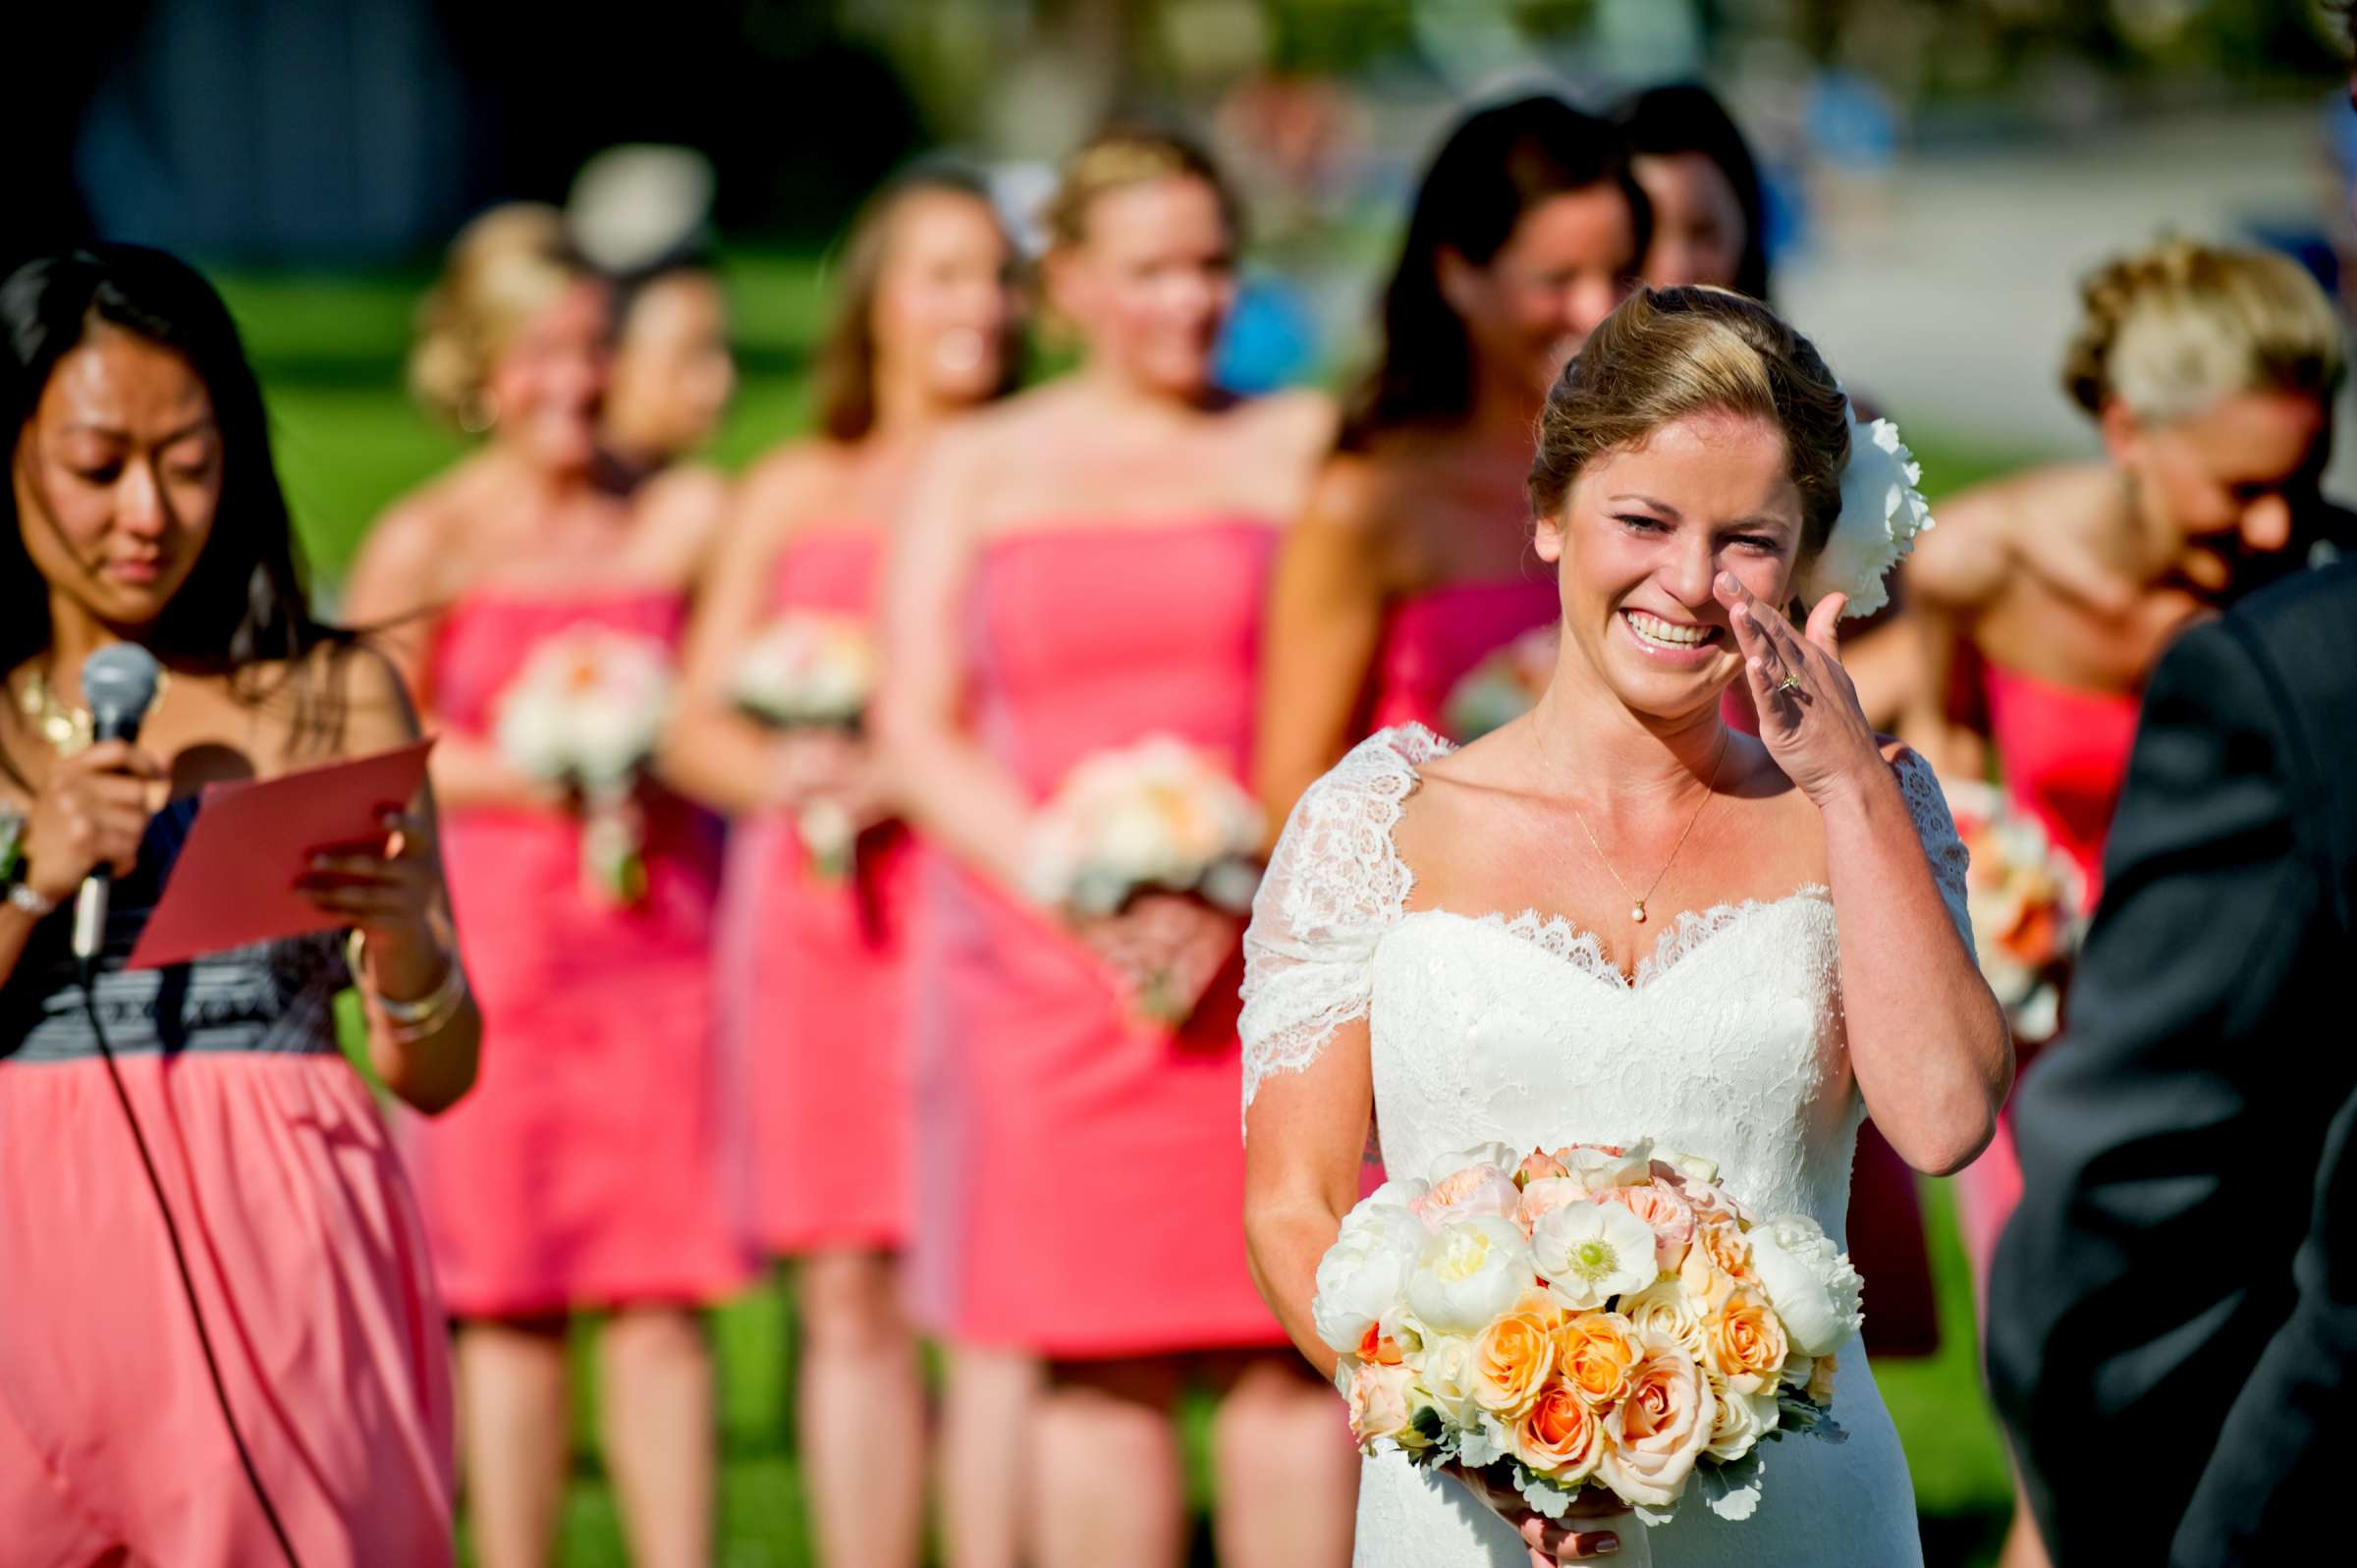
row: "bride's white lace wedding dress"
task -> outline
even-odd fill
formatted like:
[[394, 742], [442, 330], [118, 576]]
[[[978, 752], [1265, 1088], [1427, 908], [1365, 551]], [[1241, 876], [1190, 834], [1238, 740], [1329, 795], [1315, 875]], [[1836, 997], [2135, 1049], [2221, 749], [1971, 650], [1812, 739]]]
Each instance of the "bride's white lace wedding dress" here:
[[[1342, 1023], [1369, 1019], [1377, 1131], [1388, 1168], [1420, 1175], [1435, 1158], [1492, 1139], [1518, 1149], [1650, 1137], [1718, 1161], [1729, 1189], [1761, 1214], [1803, 1213], [1842, 1238], [1856, 1128], [1864, 1116], [1838, 1020], [1836, 926], [1825, 888], [1683, 915], [1629, 978], [1612, 964], [1596, 939], [1552, 919], [1407, 908], [1412, 879], [1391, 835], [1423, 762], [1450, 749], [1429, 731], [1410, 726], [1373, 735], [1312, 788], [1296, 808], [1262, 887], [1248, 938], [1243, 1022], [1245, 1103], [1269, 1075], [1306, 1067]], [[1763, 1500], [1750, 1520], [1731, 1524], [1709, 1513], [1697, 1491], [1648, 1541], [1656, 1568], [1807, 1564], [1814, 1568], [1901, 1568], [1921, 1561], [1909, 1472], [1861, 1348], [1842, 1347], [1834, 1407], [1848, 1442], [1788, 1439], [1764, 1445]], [[1364, 1462], [1357, 1519], [1355, 1568], [1527, 1568], [1527, 1552], [1461, 1486], [1392, 1455]], [[1929, 768], [1909, 757], [1896, 772], [1944, 894], [1962, 930], [1964, 852]]]

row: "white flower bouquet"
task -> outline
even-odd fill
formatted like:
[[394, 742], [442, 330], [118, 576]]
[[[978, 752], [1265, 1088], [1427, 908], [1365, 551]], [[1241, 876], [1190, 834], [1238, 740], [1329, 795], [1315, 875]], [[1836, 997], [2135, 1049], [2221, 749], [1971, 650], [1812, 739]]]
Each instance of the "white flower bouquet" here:
[[1443, 723], [1452, 738], [1465, 744], [1525, 714], [1545, 692], [1557, 668], [1560, 643], [1560, 628], [1552, 623], [1529, 630], [1487, 655], [1453, 685], [1444, 703]]
[[[857, 735], [876, 683], [876, 649], [868, 626], [855, 617], [797, 609], [775, 617], [745, 649], [736, 669], [732, 692], [738, 707], [757, 720], [781, 730], [823, 729]], [[805, 803], [797, 815], [797, 833], [815, 870], [832, 881], [848, 874], [857, 836], [857, 826], [839, 802], [815, 798]]]
[[[1247, 914], [1259, 880], [1257, 856], [1265, 820], [1257, 803], [1217, 761], [1178, 738], [1156, 735], [1084, 759], [1069, 774], [1036, 820], [1028, 849], [1027, 891], [1039, 900], [1082, 917], [1117, 914], [1140, 893], [1157, 891], [1195, 895], [1230, 914]], [[1144, 1009], [1151, 1015], [1175, 1022], [1173, 999], [1163, 998], [1157, 976], [1143, 976]]]
[[1860, 1276], [1819, 1225], [1803, 1216], [1759, 1219], [1720, 1184], [1713, 1162], [1640, 1142], [1629, 1146], [1574, 1145], [1521, 1157], [1496, 1143], [1443, 1158], [1425, 1179], [1392, 1180], [1354, 1207], [1317, 1270], [1313, 1316], [1319, 1337], [1339, 1354], [1337, 1379], [1364, 1452], [1401, 1451], [1420, 1466], [1453, 1462], [1551, 1518], [1562, 1518], [1584, 1487], [1601, 1490], [1648, 1524], [1669, 1520], [1691, 1485], [1716, 1514], [1739, 1521], [1755, 1510], [1765, 1467], [1760, 1444], [1793, 1433], [1843, 1441], [1830, 1412], [1836, 1350], [1862, 1324]]
[[583, 624], [540, 641], [496, 702], [494, 740], [507, 761], [527, 777], [572, 788], [583, 800], [582, 866], [585, 883], [596, 894], [618, 904], [633, 903], [644, 892], [643, 831], [633, 798], [640, 774], [654, 754], [674, 697], [672, 664], [669, 649], [655, 638]]
[[2085, 881], [2075, 862], [2053, 843], [2040, 822], [2011, 805], [1997, 787], [1975, 782], [1943, 785], [1959, 835], [1971, 857], [1966, 882], [1968, 914], [1982, 972], [2003, 1008], [2017, 1040], [2032, 1045], [2051, 1040], [2058, 1030], [2061, 994], [2087, 927]]

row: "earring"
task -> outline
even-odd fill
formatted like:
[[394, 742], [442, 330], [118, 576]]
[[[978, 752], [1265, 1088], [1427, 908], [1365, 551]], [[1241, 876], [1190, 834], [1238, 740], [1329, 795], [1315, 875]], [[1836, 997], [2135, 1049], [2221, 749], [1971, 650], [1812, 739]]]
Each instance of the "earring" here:
[[473, 436], [480, 436], [491, 430], [497, 422], [499, 409], [496, 397], [486, 389], [478, 388], [467, 393], [461, 399], [457, 410], [457, 421], [463, 432]]

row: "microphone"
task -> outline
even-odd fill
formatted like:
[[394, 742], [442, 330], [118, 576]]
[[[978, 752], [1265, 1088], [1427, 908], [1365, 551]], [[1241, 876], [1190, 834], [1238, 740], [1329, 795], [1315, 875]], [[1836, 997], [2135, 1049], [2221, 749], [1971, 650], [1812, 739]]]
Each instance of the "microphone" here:
[[[92, 717], [92, 741], [135, 740], [156, 693], [159, 676], [158, 663], [147, 650], [132, 642], [105, 645], [88, 656], [82, 669], [82, 697]], [[100, 864], [85, 879], [77, 895], [73, 936], [73, 953], [86, 974], [103, 948], [112, 868]]]

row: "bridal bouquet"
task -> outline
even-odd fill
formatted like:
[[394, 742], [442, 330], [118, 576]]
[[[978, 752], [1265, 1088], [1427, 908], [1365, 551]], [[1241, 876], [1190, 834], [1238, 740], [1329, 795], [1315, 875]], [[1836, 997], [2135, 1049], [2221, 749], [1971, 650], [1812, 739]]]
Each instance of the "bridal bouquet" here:
[[[746, 648], [735, 672], [732, 694], [738, 706], [757, 720], [780, 729], [827, 729], [857, 734], [875, 684], [876, 660], [873, 640], [865, 623], [852, 617], [814, 611], [789, 611], [776, 617]], [[839, 802], [824, 799], [805, 802], [798, 815], [797, 833], [815, 870], [832, 880], [848, 874], [857, 827]]]
[[1757, 1217], [1720, 1183], [1712, 1162], [1640, 1143], [1625, 1147], [1578, 1144], [1521, 1157], [1496, 1143], [1441, 1159], [1426, 1180], [1392, 1180], [1354, 1207], [1318, 1268], [1313, 1315], [1318, 1335], [1340, 1355], [1337, 1378], [1364, 1452], [1402, 1451], [1421, 1466], [1454, 1462], [1559, 1519], [1585, 1487], [1611, 1494], [1648, 1523], [1664, 1523], [1693, 1485], [1716, 1514], [1741, 1520], [1757, 1507], [1765, 1442], [1794, 1433], [1843, 1440], [1830, 1413], [1836, 1348], [1862, 1325], [1860, 1276], [1820, 1226], [1805, 1217]]
[[1443, 721], [1452, 738], [1465, 744], [1526, 713], [1546, 690], [1557, 668], [1560, 632], [1553, 623], [1533, 628], [1489, 654], [1454, 683], [1444, 702]]
[[669, 650], [654, 638], [583, 624], [540, 641], [497, 701], [494, 741], [509, 762], [527, 777], [567, 786], [578, 792], [584, 808], [581, 847], [584, 882], [597, 896], [618, 904], [633, 903], [645, 892], [642, 826], [632, 798], [639, 775], [653, 755], [672, 703], [672, 670]]
[[2061, 992], [2086, 928], [2084, 881], [2075, 863], [2054, 845], [2036, 819], [2010, 805], [2000, 790], [1983, 783], [1944, 784], [1959, 836], [1971, 856], [1966, 885], [1968, 913], [1982, 973], [2005, 1010], [2016, 1039], [2029, 1045], [2051, 1040], [2058, 1028]]
[[[1030, 846], [1026, 889], [1040, 900], [1085, 917], [1117, 914], [1138, 893], [1155, 891], [1193, 894], [1232, 914], [1247, 913], [1258, 883], [1257, 853], [1265, 822], [1257, 803], [1217, 761], [1178, 738], [1158, 734], [1082, 760], [1039, 815]], [[1170, 975], [1139, 976], [1143, 1010], [1164, 1022], [1175, 1021], [1194, 1000], [1169, 997]]]

